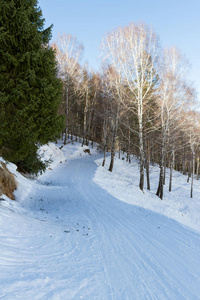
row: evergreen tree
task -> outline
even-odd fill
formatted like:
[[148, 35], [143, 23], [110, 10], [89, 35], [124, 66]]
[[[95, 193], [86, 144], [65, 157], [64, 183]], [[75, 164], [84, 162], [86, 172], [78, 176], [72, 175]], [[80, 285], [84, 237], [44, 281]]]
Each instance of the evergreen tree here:
[[63, 118], [57, 115], [58, 108], [61, 100], [62, 90], [62, 83], [57, 77], [57, 68], [54, 51], [48, 44], [51, 37], [51, 26], [44, 30], [44, 20], [41, 10], [37, 6], [37, 0], [1, 0], [0, 3], [0, 154], [7, 160], [16, 163], [21, 170], [35, 173], [44, 168], [44, 164], [40, 160], [37, 153], [39, 145], [55, 139], [63, 128]]

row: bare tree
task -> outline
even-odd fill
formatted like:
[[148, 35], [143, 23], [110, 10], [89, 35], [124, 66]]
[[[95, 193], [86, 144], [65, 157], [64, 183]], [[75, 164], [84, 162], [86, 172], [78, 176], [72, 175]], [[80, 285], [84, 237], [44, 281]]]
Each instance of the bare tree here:
[[[87, 139], [86, 134], [87, 136], [88, 130], [88, 119], [89, 103], [89, 88], [90, 90], [89, 84], [90, 78], [86, 67], [85, 69], [84, 67], [83, 72], [83, 78], [81, 86], [81, 92], [84, 99], [84, 106], [83, 123], [83, 137], [82, 146], [83, 146], [85, 142], [85, 137]], [[87, 141], [86, 140], [86, 142], [87, 145]]]
[[[163, 54], [162, 61], [162, 66], [160, 74], [160, 84], [157, 95], [157, 103], [159, 110], [158, 110], [160, 119], [159, 121], [161, 134], [160, 139], [160, 172], [158, 188], [156, 194], [163, 200], [164, 171], [166, 159], [167, 151], [168, 149], [170, 152], [171, 160], [170, 167], [170, 184], [169, 188], [171, 191], [172, 181], [172, 171], [174, 164], [175, 139], [175, 135], [179, 126], [180, 128], [182, 118], [181, 118], [184, 105], [187, 101], [187, 96], [185, 84], [183, 80], [185, 73], [186, 66], [186, 62], [183, 56], [180, 51], [173, 47], [174, 48], [169, 49], [165, 49]], [[170, 145], [170, 151], [168, 146]]]
[[131, 24], [128, 26], [123, 28], [119, 27], [118, 29], [107, 35], [103, 41], [102, 46], [106, 58], [115, 69], [121, 82], [123, 81], [129, 91], [129, 101], [127, 101], [127, 97], [122, 97], [120, 94], [120, 99], [127, 109], [137, 116], [138, 124], [138, 130], [137, 132], [139, 141], [140, 163], [140, 180], [139, 187], [143, 192], [144, 182], [144, 173], [145, 157], [143, 139], [143, 128], [144, 104], [148, 105], [148, 101], [150, 101], [152, 94], [152, 89], [155, 84], [156, 78], [155, 70], [158, 54], [158, 39], [152, 28], [143, 23], [138, 24]]
[[[79, 64], [81, 58], [83, 53], [83, 46], [77, 40], [75, 36], [64, 34], [59, 36], [56, 42], [52, 46], [56, 52], [56, 57], [58, 62], [59, 68], [59, 74], [63, 81], [64, 85], [65, 107], [66, 117], [65, 136], [64, 145], [66, 142], [67, 136], [69, 132], [69, 115], [72, 108], [75, 102], [70, 102], [71, 98], [75, 95], [73, 94], [78, 91], [82, 76], [82, 70]], [[73, 92], [70, 93], [70, 86], [73, 85]]]
[[107, 66], [104, 70], [104, 86], [106, 95], [106, 99], [108, 103], [109, 117], [110, 133], [111, 155], [111, 159], [110, 163], [109, 170], [111, 173], [113, 171], [115, 152], [117, 138], [119, 122], [120, 114], [120, 106], [122, 95], [122, 90], [123, 88], [121, 80], [121, 76], [118, 76], [118, 74], [113, 66]]
[[200, 136], [199, 138], [200, 132], [200, 116], [199, 112], [193, 111], [189, 111], [185, 116], [186, 121], [185, 126], [185, 131], [186, 137], [188, 140], [189, 147], [191, 152], [191, 182], [190, 197], [193, 198], [193, 188], [194, 182], [195, 168], [195, 164], [196, 156], [199, 150], [200, 142]]

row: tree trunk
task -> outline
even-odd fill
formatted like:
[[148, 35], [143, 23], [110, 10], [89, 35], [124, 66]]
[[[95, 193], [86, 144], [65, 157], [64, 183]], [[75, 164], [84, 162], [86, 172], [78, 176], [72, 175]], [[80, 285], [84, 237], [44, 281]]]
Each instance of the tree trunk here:
[[163, 198], [163, 190], [164, 182], [163, 184], [164, 180], [164, 168], [162, 163], [161, 162], [160, 169], [159, 181], [158, 188], [156, 194], [162, 201]]
[[174, 148], [172, 151], [170, 162], [170, 173], [169, 186], [169, 190], [171, 193], [172, 189], [172, 174], [174, 166], [175, 157], [174, 152]]
[[164, 163], [164, 172], [163, 179], [163, 183], [165, 186], [166, 176], [166, 158], [165, 156]]
[[65, 132], [64, 145], [66, 145], [67, 138], [68, 134], [68, 128], [69, 130], [68, 126], [69, 127], [68, 121], [69, 107], [69, 89], [68, 82], [67, 80], [66, 89], [66, 96], [65, 94], [66, 102], [66, 117]]
[[106, 156], [106, 146], [104, 146], [104, 156], [102, 164], [103, 168], [105, 166]]
[[185, 148], [184, 146], [183, 152], [183, 156], [182, 165], [183, 171], [183, 175], [186, 175], [186, 161], [185, 152]]
[[128, 131], [128, 162], [131, 163], [131, 142], [130, 129]]
[[145, 143], [146, 147], [145, 145], [146, 150], [145, 163], [146, 173], [147, 185], [147, 189], [150, 190], [150, 179], [149, 172], [150, 156], [150, 149], [149, 140], [148, 138], [147, 143]]
[[105, 165], [106, 157], [107, 144], [108, 134], [107, 130], [108, 128], [107, 129], [108, 123], [107, 125], [108, 121], [107, 116], [104, 118], [103, 129], [103, 138], [102, 136], [103, 140], [103, 144], [104, 154], [104, 158], [102, 164], [103, 167]]
[[117, 131], [115, 126], [114, 124], [113, 133], [112, 139], [111, 152], [111, 159], [109, 169], [110, 172], [114, 171], [113, 170], [114, 162], [115, 152], [116, 136]]
[[114, 114], [113, 127], [112, 143], [111, 146], [111, 159], [109, 169], [110, 173], [111, 172], [113, 171], [114, 161], [115, 153], [116, 139], [117, 135], [118, 121], [119, 108], [119, 104], [117, 102], [116, 114]]
[[195, 165], [195, 154], [193, 149], [192, 154], [192, 175], [191, 186], [191, 190], [190, 197], [193, 198], [193, 187], [194, 179]]
[[144, 160], [145, 162], [144, 155], [143, 138], [143, 130], [142, 117], [143, 115], [142, 110], [142, 106], [141, 104], [139, 110], [140, 112], [138, 116], [139, 126], [139, 143], [140, 159], [140, 178], [139, 187], [142, 192], [144, 188]]
[[147, 189], [150, 190], [150, 183], [149, 168], [149, 161], [147, 157], [146, 160], [146, 170], [147, 184]]
[[92, 126], [91, 127], [92, 120], [92, 118], [94, 122], [94, 120], [92, 115], [92, 111], [90, 108], [89, 112], [88, 123], [87, 129], [86, 142], [87, 147], [89, 144], [89, 139], [91, 138]]
[[187, 181], [189, 184], [189, 179], [191, 176], [191, 161], [189, 161], [188, 172], [188, 176]]
[[114, 163], [114, 161], [115, 151], [111, 151], [111, 159], [109, 167], [108, 171], [109, 170], [111, 173], [113, 171]]
[[85, 142], [85, 137], [87, 141], [86, 135], [87, 133], [87, 120], [88, 104], [88, 88], [87, 86], [86, 91], [85, 102], [83, 118], [83, 139], [82, 146], [83, 146]]
[[197, 157], [197, 162], [196, 175], [196, 179], [199, 180], [199, 154]]
[[164, 177], [164, 169], [165, 153], [165, 140], [164, 131], [162, 134], [161, 154], [160, 163], [160, 172], [158, 188], [156, 194], [162, 201], [163, 198], [163, 193]]

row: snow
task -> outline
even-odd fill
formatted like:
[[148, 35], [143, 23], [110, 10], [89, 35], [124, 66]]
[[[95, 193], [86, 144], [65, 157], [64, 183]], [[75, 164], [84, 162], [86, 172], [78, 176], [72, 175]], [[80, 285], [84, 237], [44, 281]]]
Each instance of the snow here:
[[145, 188], [143, 194], [138, 188], [139, 181], [138, 176], [139, 171], [137, 160], [133, 158], [132, 163], [130, 164], [124, 160], [120, 160], [117, 156], [115, 159], [115, 166], [112, 173], [108, 172], [109, 163], [109, 159], [107, 159], [105, 167], [101, 167], [102, 159], [96, 160], [96, 164], [99, 166], [95, 174], [94, 181], [111, 194], [120, 200], [129, 204], [144, 208], [164, 215], [192, 228], [200, 232], [200, 180], [194, 180], [194, 197], [190, 198], [190, 183], [187, 183], [187, 177], [176, 171], [173, 171], [172, 192], [168, 192], [169, 182], [169, 170], [167, 170], [166, 177], [166, 183], [164, 187], [164, 199], [162, 200], [155, 195], [158, 186], [159, 170], [159, 166], [150, 166], [150, 175], [151, 191], [149, 191]]
[[44, 145], [40, 147], [39, 151], [38, 151], [40, 156], [41, 156], [43, 161], [48, 161], [49, 163], [49, 168], [53, 168], [59, 164], [59, 163], [64, 162], [66, 158], [65, 157], [62, 151], [53, 143], [49, 143], [48, 145]]
[[56, 145], [51, 143], [40, 150], [45, 161], [51, 159], [51, 164], [45, 173], [41, 175], [36, 179], [26, 179], [16, 171], [15, 165], [9, 163], [9, 170], [15, 173], [19, 186], [15, 194], [17, 201], [12, 201], [3, 195], [5, 201], [0, 201], [0, 299], [59, 299], [107, 299], [145, 299], [200, 299], [200, 255], [199, 188], [199, 182], [195, 180], [194, 199], [189, 199], [189, 187], [184, 176], [175, 172], [173, 183], [174, 190], [171, 194], [165, 190], [165, 196], [162, 201], [154, 195], [158, 178], [158, 167], [151, 167], [152, 192], [145, 190], [144, 194], [138, 190], [138, 166], [135, 159], [132, 164], [116, 159], [113, 174], [109, 173], [106, 167], [101, 167], [102, 155], [96, 149], [96, 144], [90, 155], [83, 152], [84, 148], [78, 143], [68, 144], [60, 149], [62, 142]]

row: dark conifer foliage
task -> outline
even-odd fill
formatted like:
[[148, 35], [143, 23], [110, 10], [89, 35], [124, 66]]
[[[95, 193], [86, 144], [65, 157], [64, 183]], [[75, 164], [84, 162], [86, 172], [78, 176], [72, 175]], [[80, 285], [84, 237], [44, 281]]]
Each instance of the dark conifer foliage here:
[[37, 6], [37, 0], [1, 0], [0, 3], [0, 154], [6, 159], [17, 164], [20, 170], [35, 173], [44, 168], [44, 164], [40, 160], [37, 154], [38, 146], [56, 138], [63, 127], [63, 119], [57, 113], [60, 104], [62, 91], [62, 83], [57, 77], [57, 69], [54, 51], [48, 45], [51, 35], [52, 25], [44, 30], [44, 21], [41, 10]]

